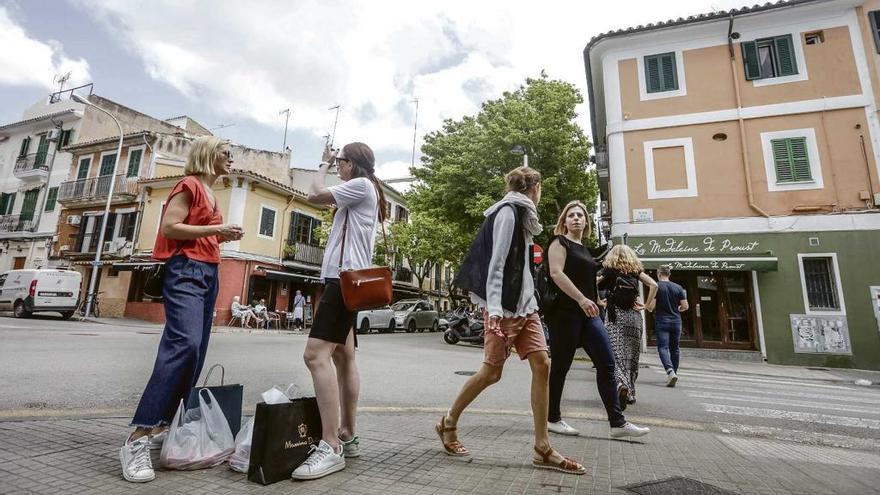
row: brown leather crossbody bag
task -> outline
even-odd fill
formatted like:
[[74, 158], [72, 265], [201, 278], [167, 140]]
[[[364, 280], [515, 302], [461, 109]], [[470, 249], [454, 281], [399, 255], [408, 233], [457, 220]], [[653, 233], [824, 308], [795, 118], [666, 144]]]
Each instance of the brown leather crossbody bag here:
[[[339, 266], [340, 288], [346, 309], [351, 312], [378, 308], [392, 304], [392, 282], [391, 269], [387, 266], [380, 266], [354, 270], [355, 269], [343, 270], [342, 267], [348, 223], [348, 209], [346, 214], [340, 251]], [[380, 219], [377, 210], [377, 221], [381, 223], [386, 261], [388, 253], [387, 240], [384, 224]], [[380, 207], [379, 196], [377, 190], [377, 202]]]

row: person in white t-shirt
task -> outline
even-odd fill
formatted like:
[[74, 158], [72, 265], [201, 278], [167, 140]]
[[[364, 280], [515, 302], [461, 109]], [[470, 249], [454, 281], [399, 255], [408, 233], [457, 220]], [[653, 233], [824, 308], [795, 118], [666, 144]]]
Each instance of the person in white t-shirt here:
[[[303, 480], [317, 479], [345, 468], [345, 459], [359, 456], [359, 441], [356, 435], [356, 418], [360, 379], [355, 359], [356, 336], [353, 330], [356, 313], [346, 310], [339, 285], [339, 269], [362, 269], [371, 266], [377, 224], [385, 220], [385, 199], [379, 181], [374, 175], [375, 160], [373, 152], [367, 144], [354, 142], [346, 145], [338, 153], [326, 148], [316, 177], [309, 190], [308, 200], [314, 204], [336, 206], [330, 235], [325, 248], [321, 276], [325, 284], [314, 318], [304, 353], [304, 360], [312, 376], [322, 424], [322, 439], [306, 461], [292, 473], [292, 479]], [[342, 185], [325, 187], [326, 175], [331, 165], [337, 165]]]

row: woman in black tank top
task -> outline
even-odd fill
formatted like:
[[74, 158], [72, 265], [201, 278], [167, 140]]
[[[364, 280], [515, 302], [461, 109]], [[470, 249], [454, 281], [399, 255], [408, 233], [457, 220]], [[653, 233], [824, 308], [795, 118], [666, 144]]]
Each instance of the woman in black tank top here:
[[586, 351], [596, 368], [597, 385], [609, 420], [612, 437], [640, 436], [649, 432], [648, 428], [641, 428], [626, 422], [619, 403], [614, 375], [615, 363], [609, 339], [595, 302], [597, 298], [597, 273], [599, 266], [583, 243], [583, 236], [590, 236], [590, 226], [586, 207], [580, 201], [571, 201], [563, 210], [558, 220], [548, 251], [548, 256], [551, 278], [559, 290], [555, 306], [546, 316], [550, 335], [551, 367], [549, 383], [548, 431], [565, 435], [579, 435], [578, 431], [562, 420], [560, 410], [562, 394], [567, 374], [572, 364], [576, 348], [581, 347]]

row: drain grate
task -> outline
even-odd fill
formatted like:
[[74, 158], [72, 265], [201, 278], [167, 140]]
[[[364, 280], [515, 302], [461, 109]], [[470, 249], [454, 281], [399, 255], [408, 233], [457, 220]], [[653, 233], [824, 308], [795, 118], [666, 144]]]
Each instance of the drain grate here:
[[474, 371], [455, 371], [454, 373], [458, 375], [467, 376], [472, 376], [476, 374], [476, 372]]
[[692, 479], [683, 477], [670, 477], [662, 480], [638, 483], [624, 486], [619, 488], [641, 495], [735, 495], [735, 493], [727, 490]]

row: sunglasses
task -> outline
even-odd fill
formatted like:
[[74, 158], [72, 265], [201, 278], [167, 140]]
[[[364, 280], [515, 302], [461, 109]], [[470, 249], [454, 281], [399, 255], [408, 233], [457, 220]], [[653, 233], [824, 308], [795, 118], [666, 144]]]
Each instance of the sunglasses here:
[[232, 160], [234, 156], [232, 152], [229, 150], [224, 150], [220, 152], [226, 159], [231, 160]]
[[350, 160], [346, 158], [340, 157], [336, 157], [335, 160], [337, 167], [340, 163], [341, 162], [349, 162], [350, 164]]

